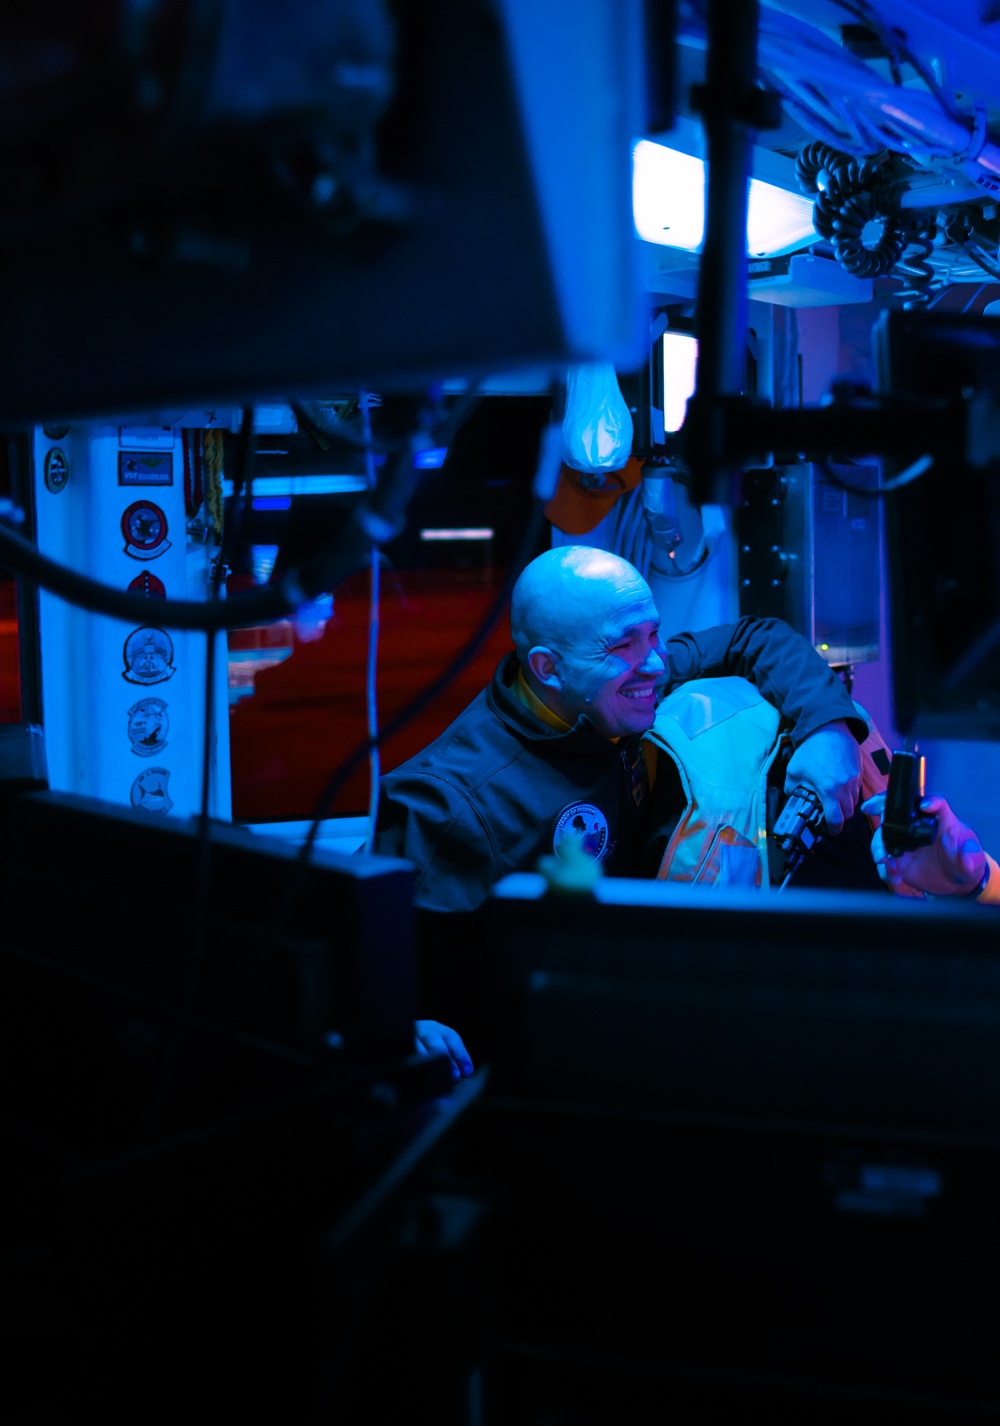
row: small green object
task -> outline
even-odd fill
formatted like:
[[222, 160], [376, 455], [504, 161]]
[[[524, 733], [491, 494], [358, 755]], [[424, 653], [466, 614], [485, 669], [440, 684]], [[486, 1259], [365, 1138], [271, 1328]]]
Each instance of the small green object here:
[[601, 865], [584, 849], [580, 838], [568, 836], [561, 841], [559, 855], [551, 854], [539, 858], [537, 870], [545, 879], [550, 893], [561, 895], [590, 895], [603, 874]]

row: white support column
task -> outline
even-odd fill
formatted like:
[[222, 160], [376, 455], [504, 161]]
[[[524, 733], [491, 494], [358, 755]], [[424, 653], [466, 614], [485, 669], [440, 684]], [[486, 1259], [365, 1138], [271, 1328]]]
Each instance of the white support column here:
[[[161, 599], [150, 593], [147, 620], [129, 625], [73, 608], [43, 590], [39, 593], [43, 721], [51, 787], [187, 818], [199, 811], [205, 702], [206, 636], [165, 630], [156, 612]], [[148, 573], [150, 586], [176, 598], [204, 598], [214, 545], [187, 542], [181, 430], [126, 428], [80, 424], [54, 439], [39, 427], [33, 437], [38, 543], [44, 554], [122, 590]], [[231, 816], [226, 639], [217, 635], [210, 793], [211, 814], [227, 821]], [[127, 536], [122, 521], [132, 511], [132, 532]], [[157, 534], [158, 514], [167, 528]]]

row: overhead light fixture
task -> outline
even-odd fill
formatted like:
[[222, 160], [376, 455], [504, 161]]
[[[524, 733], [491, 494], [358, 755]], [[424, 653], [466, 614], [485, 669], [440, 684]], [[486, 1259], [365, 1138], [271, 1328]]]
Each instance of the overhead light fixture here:
[[494, 537], [494, 530], [490, 527], [467, 527], [465, 528], [425, 528], [420, 530], [420, 540], [425, 541], [491, 541]]
[[[283, 508], [278, 506], [265, 506], [258, 503], [258, 499], [275, 499], [294, 496], [359, 493], [367, 490], [367, 480], [364, 474], [298, 474], [289, 476], [256, 476], [253, 482], [254, 508]], [[228, 497], [233, 495], [233, 481], [226, 478], [223, 482], [223, 496]]]
[[[633, 150], [633, 220], [638, 235], [647, 242], [694, 252], [700, 251], [704, 240], [705, 163], [699, 156], [646, 139], [637, 141]], [[773, 256], [794, 251], [815, 240], [811, 200], [765, 179], [750, 177], [747, 234], [748, 253], [755, 257]], [[773, 160], [782, 156], [766, 155], [773, 169]]]

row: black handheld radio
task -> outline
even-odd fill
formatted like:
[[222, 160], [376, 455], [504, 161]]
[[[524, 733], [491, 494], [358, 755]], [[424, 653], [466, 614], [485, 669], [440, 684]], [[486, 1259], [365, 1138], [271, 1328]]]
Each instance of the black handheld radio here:
[[893, 754], [881, 831], [886, 851], [893, 857], [932, 844], [937, 836], [938, 818], [921, 812], [920, 805], [925, 795], [926, 762], [924, 756], [897, 750]]

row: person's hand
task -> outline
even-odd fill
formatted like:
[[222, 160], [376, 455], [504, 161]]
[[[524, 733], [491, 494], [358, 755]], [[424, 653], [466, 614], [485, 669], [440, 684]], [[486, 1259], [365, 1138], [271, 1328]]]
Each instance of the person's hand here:
[[[937, 896], [968, 895], [978, 887], [986, 867], [985, 855], [979, 839], [969, 827], [958, 819], [944, 798], [932, 796], [921, 800], [920, 811], [938, 817], [938, 831], [934, 844], [893, 857], [886, 852], [881, 829], [876, 830], [871, 845], [872, 854], [881, 875], [896, 891], [912, 890]], [[869, 815], [881, 818], [884, 814], [885, 794], [879, 794], [866, 800], [861, 809]]]
[[846, 819], [853, 815], [861, 790], [861, 756], [858, 744], [844, 720], [827, 723], [805, 738], [790, 758], [786, 769], [785, 790], [788, 794], [801, 784], [812, 789], [820, 799], [828, 831], [835, 835], [842, 830]]
[[474, 1071], [473, 1063], [459, 1035], [452, 1028], [433, 1020], [417, 1020], [415, 1024], [415, 1040], [417, 1052], [424, 1054], [444, 1054], [450, 1058], [452, 1079], [456, 1081], [461, 1078], [471, 1076]]

